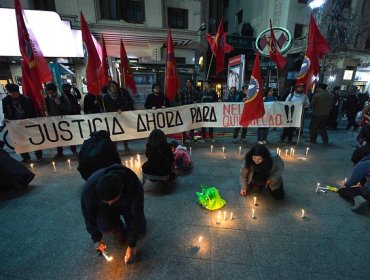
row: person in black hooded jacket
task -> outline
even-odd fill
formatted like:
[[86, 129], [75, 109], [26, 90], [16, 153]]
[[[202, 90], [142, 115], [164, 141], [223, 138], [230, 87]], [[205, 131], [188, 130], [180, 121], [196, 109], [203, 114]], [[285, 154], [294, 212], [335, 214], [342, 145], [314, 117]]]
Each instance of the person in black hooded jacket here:
[[125, 263], [132, 261], [136, 253], [136, 245], [139, 235], [145, 232], [146, 228], [146, 221], [144, 213], [144, 193], [142, 184], [134, 172], [130, 169], [119, 164], [113, 164], [111, 166], [97, 170], [90, 176], [85, 185], [81, 198], [82, 213], [84, 217], [86, 228], [94, 243], [97, 243], [97, 250], [104, 251], [106, 247], [103, 240], [103, 233], [107, 233], [121, 231], [124, 227], [120, 217], [122, 214], [127, 228], [127, 241], [128, 245], [125, 256]]

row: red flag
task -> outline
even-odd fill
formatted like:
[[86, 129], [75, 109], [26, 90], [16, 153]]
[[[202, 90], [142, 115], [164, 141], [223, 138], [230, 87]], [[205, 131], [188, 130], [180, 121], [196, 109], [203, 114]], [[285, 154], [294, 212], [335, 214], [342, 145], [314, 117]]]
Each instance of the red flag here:
[[245, 102], [243, 111], [240, 122], [240, 126], [247, 127], [253, 120], [258, 119], [263, 117], [265, 113], [264, 107], [262, 89], [263, 91], [263, 86], [261, 78], [260, 65], [260, 57], [258, 52], [257, 52], [252, 73], [248, 89], [248, 94], [249, 98]]
[[223, 26], [223, 17], [222, 17], [218, 27], [218, 31], [214, 37], [209, 34], [206, 35], [206, 38], [209, 44], [213, 54], [216, 60], [216, 75], [224, 70], [224, 63], [225, 53], [230, 53], [233, 49], [233, 47], [226, 42], [226, 37], [227, 33], [224, 33]]
[[91, 33], [90, 34], [86, 21], [81, 11], [80, 15], [81, 23], [82, 39], [87, 52], [87, 60], [86, 73], [87, 89], [90, 93], [94, 95], [98, 95], [100, 91], [99, 80], [100, 71], [101, 63], [99, 56], [94, 44]]
[[121, 63], [120, 67], [121, 75], [121, 79], [124, 86], [124, 87], [128, 87], [132, 89], [134, 95], [135, 94], [137, 93], [137, 90], [133, 75], [131, 74], [131, 70], [129, 64], [127, 54], [122, 40], [121, 39], [120, 52], [120, 57]]
[[330, 48], [326, 40], [321, 33], [318, 28], [314, 19], [313, 15], [311, 14], [308, 36], [308, 45], [304, 59], [301, 66], [300, 72], [297, 78], [297, 83], [305, 83], [305, 93], [309, 89], [311, 89], [316, 82], [316, 78], [320, 72], [320, 66], [319, 61], [324, 55], [326, 53], [330, 51]]
[[52, 81], [53, 77], [48, 67], [47, 61], [45, 59], [31, 30], [26, 27], [25, 21], [23, 15], [23, 11], [19, 0], [15, 0], [15, 9], [17, 24], [20, 51], [22, 56], [22, 76], [26, 83], [26, 89], [23, 90], [24, 94], [32, 98], [35, 108], [41, 116], [45, 116], [46, 112], [42, 92], [42, 82], [47, 82]]
[[100, 77], [100, 88], [107, 85], [109, 80], [108, 77], [108, 73], [107, 56], [107, 52], [104, 37], [102, 39], [103, 48], [102, 46], [102, 59]]
[[270, 49], [269, 53], [271, 60], [273, 60], [276, 64], [278, 68], [278, 69], [282, 70], [285, 66], [287, 62], [287, 59], [279, 52], [279, 48], [277, 42], [272, 26], [272, 23], [270, 18], [270, 36], [269, 43]]
[[179, 86], [178, 74], [177, 73], [175, 56], [171, 32], [169, 29], [168, 32], [166, 50], [166, 60], [165, 81], [165, 95], [168, 99], [170, 101], [174, 100], [177, 94], [177, 93]]

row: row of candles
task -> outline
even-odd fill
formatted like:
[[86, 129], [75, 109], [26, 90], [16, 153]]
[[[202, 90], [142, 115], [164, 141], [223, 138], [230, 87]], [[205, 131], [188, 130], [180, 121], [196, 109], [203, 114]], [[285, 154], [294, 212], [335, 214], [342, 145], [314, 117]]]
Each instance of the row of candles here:
[[[285, 156], [289, 156], [287, 155], [294, 157], [295, 153], [295, 152], [294, 148], [290, 148], [290, 150], [288, 149], [285, 150]], [[278, 148], [277, 147], [276, 152], [280, 157], [281, 153], [281, 150], [282, 149]], [[307, 156], [309, 151], [309, 147], [307, 147], [306, 150], [305, 155]]]
[[[57, 169], [55, 161], [52, 161], [53, 170], [56, 174], [57, 170]], [[70, 159], [67, 160], [68, 166], [68, 170], [72, 171], [70, 170], [72, 170], [71, 161]], [[35, 173], [35, 168], [34, 163], [30, 163], [30, 167], [33, 173], [34, 171]]]

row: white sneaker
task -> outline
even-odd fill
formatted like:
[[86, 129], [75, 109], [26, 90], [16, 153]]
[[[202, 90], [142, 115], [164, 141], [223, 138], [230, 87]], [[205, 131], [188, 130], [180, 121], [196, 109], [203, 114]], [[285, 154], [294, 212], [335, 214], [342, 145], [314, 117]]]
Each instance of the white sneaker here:
[[263, 141], [259, 141], [256, 143], [260, 144], [264, 144], [264, 142]]
[[353, 200], [354, 200], [355, 205], [350, 209], [355, 212], [359, 212], [365, 204], [367, 201], [366, 199], [359, 195], [358, 195], [356, 196], [355, 196]]

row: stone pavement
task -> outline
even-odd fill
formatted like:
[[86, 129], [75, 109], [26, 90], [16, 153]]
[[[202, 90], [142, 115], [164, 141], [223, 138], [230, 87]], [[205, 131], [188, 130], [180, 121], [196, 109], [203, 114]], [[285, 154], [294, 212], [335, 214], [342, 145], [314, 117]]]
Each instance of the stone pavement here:
[[[285, 148], [291, 148], [277, 143], [279, 130], [270, 132], [268, 147], [274, 150], [280, 146], [285, 164], [284, 178], [286, 197], [283, 201], [276, 201], [265, 191], [258, 198], [258, 206], [253, 207], [253, 196], [239, 197], [238, 177], [242, 156], [238, 154], [239, 144], [231, 144], [231, 136], [218, 138], [211, 155], [209, 143], [192, 144], [194, 168], [189, 175], [178, 178], [175, 189], [168, 195], [145, 194], [145, 209], [148, 225], [148, 232], [138, 246], [139, 252], [135, 263], [128, 266], [123, 265], [124, 247], [112, 238], [106, 238], [109, 251], [115, 258], [109, 263], [95, 253], [94, 247], [86, 231], [80, 208], [80, 196], [84, 182], [76, 170], [77, 162], [72, 158], [72, 171], [68, 170], [67, 157], [57, 162], [58, 173], [54, 173], [49, 159], [35, 165], [36, 176], [27, 192], [11, 200], [0, 201], [0, 251], [0, 279], [178, 279], [370, 279], [370, 210], [362, 215], [352, 213], [349, 209], [351, 204], [338, 197], [337, 193], [315, 193], [316, 182], [338, 184], [351, 174], [352, 166], [350, 159], [356, 135], [342, 130], [330, 131], [330, 145], [315, 144], [311, 146], [306, 160], [296, 158], [304, 155], [307, 146], [303, 140], [297, 149], [294, 158], [285, 155]], [[202, 209], [197, 203], [195, 192], [200, 190], [201, 183], [216, 186], [227, 203], [222, 211], [233, 212], [235, 218], [216, 224], [217, 213]], [[130, 141], [132, 155], [122, 154], [122, 162], [139, 153], [143, 156], [145, 140]], [[242, 144], [242, 154], [256, 142], [256, 135], [248, 135], [248, 144]], [[251, 218], [251, 208], [255, 208], [256, 219]], [[203, 237], [199, 251], [197, 245], [199, 236]], [[306, 217], [301, 219], [301, 209], [305, 210]], [[221, 153], [224, 145], [226, 154]]]

